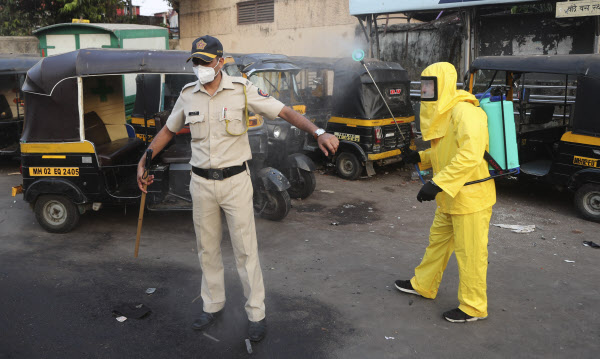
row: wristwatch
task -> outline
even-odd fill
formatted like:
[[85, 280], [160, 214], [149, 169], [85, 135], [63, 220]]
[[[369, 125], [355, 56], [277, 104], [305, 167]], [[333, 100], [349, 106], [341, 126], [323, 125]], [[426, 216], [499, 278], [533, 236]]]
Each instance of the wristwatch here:
[[327, 131], [323, 130], [325, 129], [319, 128], [313, 132], [315, 133], [313, 134], [315, 139], [316, 139]]

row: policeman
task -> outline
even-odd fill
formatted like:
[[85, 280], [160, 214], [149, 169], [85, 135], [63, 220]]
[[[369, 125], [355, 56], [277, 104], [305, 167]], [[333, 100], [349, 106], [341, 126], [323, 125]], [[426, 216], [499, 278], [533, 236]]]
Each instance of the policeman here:
[[456, 90], [457, 73], [453, 65], [446, 63], [436, 63], [423, 70], [421, 78], [421, 107], [420, 116], [423, 139], [431, 142], [431, 148], [420, 152], [413, 151], [405, 156], [404, 161], [410, 163], [420, 163], [421, 169], [433, 167], [433, 179], [424, 185], [417, 195], [419, 201], [437, 200], [437, 210], [430, 230], [429, 243], [420, 265], [416, 268], [414, 277], [410, 280], [396, 280], [395, 285], [400, 291], [419, 295], [432, 299], [436, 297], [443, 273], [451, 254], [455, 253], [459, 271], [458, 307], [443, 314], [444, 318], [451, 322], [468, 322], [484, 319], [488, 316], [486, 288], [488, 231], [493, 205], [496, 200], [494, 180], [490, 180], [466, 186], [465, 183], [489, 177], [488, 165], [484, 158], [484, 152], [489, 150], [489, 139], [486, 114], [478, 105], [477, 99], [471, 93]]
[[[232, 77], [221, 71], [224, 65], [223, 47], [218, 39], [207, 35], [195, 40], [192, 44], [191, 55], [188, 59], [193, 61], [193, 70], [199, 80], [184, 86], [168, 120], [149, 146], [154, 155], [158, 154], [179, 130], [188, 124], [191, 132], [192, 172], [190, 187], [193, 203], [193, 216], [200, 263], [202, 271], [201, 296], [203, 300], [203, 312], [193, 324], [193, 329], [202, 330], [212, 324], [222, 311], [225, 303], [224, 271], [220, 247], [221, 237], [221, 210], [225, 212], [238, 272], [246, 299], [245, 309], [249, 320], [248, 332], [250, 340], [259, 341], [266, 335], [265, 306], [264, 301], [265, 293], [258, 253], [253, 206], [253, 191], [247, 161], [252, 158], [245, 119], [246, 109], [270, 119], [281, 117], [296, 127], [316, 136], [320, 149], [327, 155], [337, 150], [339, 142], [335, 136], [326, 133], [304, 117], [267, 94], [246, 79], [239, 77]], [[153, 175], [143, 180], [145, 157], [141, 158], [138, 167], [137, 179], [140, 189], [153, 182]]]

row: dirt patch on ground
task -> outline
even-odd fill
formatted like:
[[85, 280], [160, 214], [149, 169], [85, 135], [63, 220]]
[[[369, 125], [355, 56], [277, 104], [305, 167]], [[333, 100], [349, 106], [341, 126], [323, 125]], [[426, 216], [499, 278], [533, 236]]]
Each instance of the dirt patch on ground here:
[[360, 224], [371, 223], [380, 220], [380, 216], [377, 214], [377, 210], [371, 202], [355, 200], [353, 201], [349, 201], [337, 207], [330, 210], [329, 212], [335, 219], [335, 221], [331, 223], [335, 225]]

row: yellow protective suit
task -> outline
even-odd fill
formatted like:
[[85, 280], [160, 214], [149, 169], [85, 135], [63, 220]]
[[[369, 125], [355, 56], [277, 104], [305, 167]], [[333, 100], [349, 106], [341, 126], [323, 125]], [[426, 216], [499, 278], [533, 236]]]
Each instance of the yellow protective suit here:
[[422, 101], [420, 117], [423, 139], [431, 141], [431, 148], [420, 152], [421, 163], [419, 165], [421, 169], [433, 167], [433, 182], [443, 190], [436, 196], [437, 210], [430, 232], [429, 243], [421, 263], [415, 270], [415, 275], [411, 280], [412, 287], [425, 298], [435, 298], [445, 269], [450, 256], [454, 250], [458, 262], [460, 281], [458, 295], [461, 310], [471, 316], [478, 317], [487, 317], [487, 301], [486, 290], [488, 229], [493, 205], [496, 200], [494, 180], [490, 180], [476, 184], [464, 186], [466, 182], [489, 177], [488, 163], [483, 158], [485, 149], [489, 151], [489, 143], [486, 114], [479, 106], [477, 99], [471, 93], [456, 90], [457, 75], [454, 66], [448, 63], [437, 63], [428, 67], [422, 72], [422, 76], [435, 76], [437, 80], [438, 101]]

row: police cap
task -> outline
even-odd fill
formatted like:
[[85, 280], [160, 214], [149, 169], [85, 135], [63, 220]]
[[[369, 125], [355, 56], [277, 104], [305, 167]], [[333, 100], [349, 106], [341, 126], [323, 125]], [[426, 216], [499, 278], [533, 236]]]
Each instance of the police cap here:
[[193, 58], [198, 58], [205, 62], [210, 62], [218, 56], [223, 56], [223, 47], [221, 43], [217, 38], [207, 35], [201, 37], [196, 39], [192, 44], [191, 55], [186, 62], [188, 62]]

